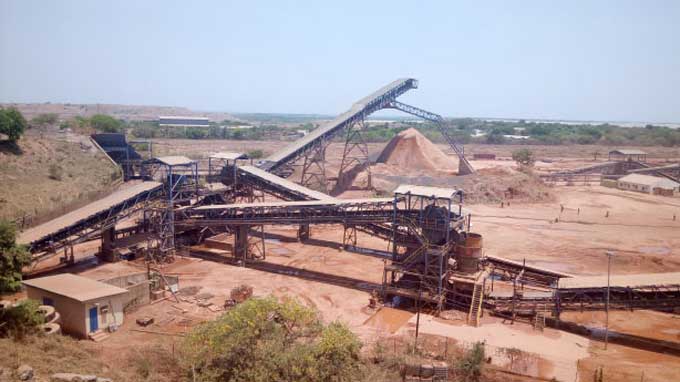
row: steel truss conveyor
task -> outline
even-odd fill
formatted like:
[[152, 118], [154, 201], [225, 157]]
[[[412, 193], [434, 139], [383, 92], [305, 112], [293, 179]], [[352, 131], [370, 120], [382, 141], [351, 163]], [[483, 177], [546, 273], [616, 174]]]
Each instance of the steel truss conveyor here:
[[113, 226], [122, 219], [145, 208], [148, 204], [159, 197], [163, 191], [163, 184], [156, 182], [144, 182], [116, 192], [106, 197], [60, 217], [23, 232], [20, 236], [18, 241], [23, 244], [27, 244], [31, 253], [36, 254], [34, 259], [40, 259], [51, 256], [59, 249], [69, 247], [75, 244], [92, 239], [104, 230]]
[[291, 164], [312, 150], [318, 145], [328, 141], [338, 133], [351, 126], [355, 123], [362, 120], [367, 116], [377, 111], [385, 108], [399, 96], [412, 89], [418, 88], [418, 81], [410, 78], [396, 80], [357, 102], [346, 112], [340, 115], [329, 123], [314, 130], [304, 137], [285, 148], [271, 155], [259, 164], [259, 167], [266, 171], [276, 173], [284, 167]]
[[[418, 208], [404, 208], [401, 198], [373, 198], [369, 199], [350, 199], [323, 201], [275, 202], [217, 205], [210, 205], [176, 210], [175, 225], [183, 228], [221, 226], [242, 225], [252, 226], [259, 225], [290, 225], [313, 224], [352, 224], [359, 225], [375, 223], [392, 223], [396, 220], [399, 225], [414, 227], [424, 230], [438, 228], [429, 226], [427, 220], [422, 219], [421, 212]], [[464, 219], [457, 214], [451, 213], [451, 230], [465, 223]]]

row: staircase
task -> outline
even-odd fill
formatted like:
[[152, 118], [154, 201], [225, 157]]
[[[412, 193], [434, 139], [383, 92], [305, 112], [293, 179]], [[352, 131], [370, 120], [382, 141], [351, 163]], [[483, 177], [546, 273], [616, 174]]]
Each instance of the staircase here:
[[483, 284], [475, 283], [472, 295], [472, 300], [471, 302], [467, 320], [468, 324], [476, 327], [479, 325], [479, 321], [481, 317], [483, 298]]
[[97, 343], [101, 342], [105, 340], [109, 337], [109, 333], [106, 332], [102, 330], [97, 331], [89, 334], [88, 337], [93, 341]]

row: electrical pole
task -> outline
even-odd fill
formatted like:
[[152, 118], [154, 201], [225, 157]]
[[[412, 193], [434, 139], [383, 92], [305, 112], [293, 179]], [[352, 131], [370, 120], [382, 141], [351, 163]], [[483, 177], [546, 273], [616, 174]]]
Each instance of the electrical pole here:
[[611, 258], [614, 252], [608, 251], [606, 253], [608, 261], [607, 272], [607, 282], [606, 305], [606, 311], [605, 334], [605, 342], [604, 349], [607, 350], [608, 344], [609, 319], [610, 292], [610, 284]]

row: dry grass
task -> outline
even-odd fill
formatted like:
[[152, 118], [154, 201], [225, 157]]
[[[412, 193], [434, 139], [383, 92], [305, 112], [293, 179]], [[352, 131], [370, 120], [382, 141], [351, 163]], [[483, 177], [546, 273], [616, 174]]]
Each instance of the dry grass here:
[[108, 366], [100, 359], [101, 352], [93, 342], [79, 341], [67, 336], [53, 335], [51, 336], [33, 336], [19, 342], [15, 342], [9, 339], [0, 339], [0, 365], [14, 369], [23, 364], [27, 364], [34, 368], [37, 375], [44, 378], [52, 373], [65, 372], [94, 375], [112, 378], [116, 380], [126, 380], [120, 371]]
[[101, 345], [88, 341], [80, 341], [67, 336], [56, 335], [27, 337], [24, 341], [16, 342], [9, 339], [0, 339], [0, 366], [16, 369], [20, 364], [27, 364], [34, 368], [37, 376], [46, 381], [49, 375], [60, 372], [95, 375], [103, 377], [111, 378], [115, 381], [146, 382], [163, 382], [180, 381], [184, 379], [175, 357], [166, 349], [160, 345], [128, 348], [126, 352], [128, 356], [121, 358], [109, 358], [103, 351]]
[[26, 214], [33, 216], [49, 215], [53, 211], [61, 212], [67, 207], [72, 207], [80, 201], [86, 200], [110, 188], [117, 174], [117, 170], [113, 166], [100, 152], [77, 143], [64, 142], [49, 138], [30, 135], [21, 139], [16, 147], [0, 146], [0, 218], [14, 219]]

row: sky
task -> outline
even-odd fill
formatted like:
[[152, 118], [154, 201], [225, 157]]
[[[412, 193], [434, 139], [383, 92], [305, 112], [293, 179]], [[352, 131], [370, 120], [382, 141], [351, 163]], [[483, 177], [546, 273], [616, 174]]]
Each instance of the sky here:
[[197, 110], [236, 112], [337, 114], [347, 110], [353, 102], [397, 78], [418, 78], [420, 87], [401, 96], [399, 100], [446, 116], [617, 121], [680, 122], [680, 1], [398, 1], [56, 1], [0, 0], [0, 102], [43, 102], [102, 103], [184, 106]]

